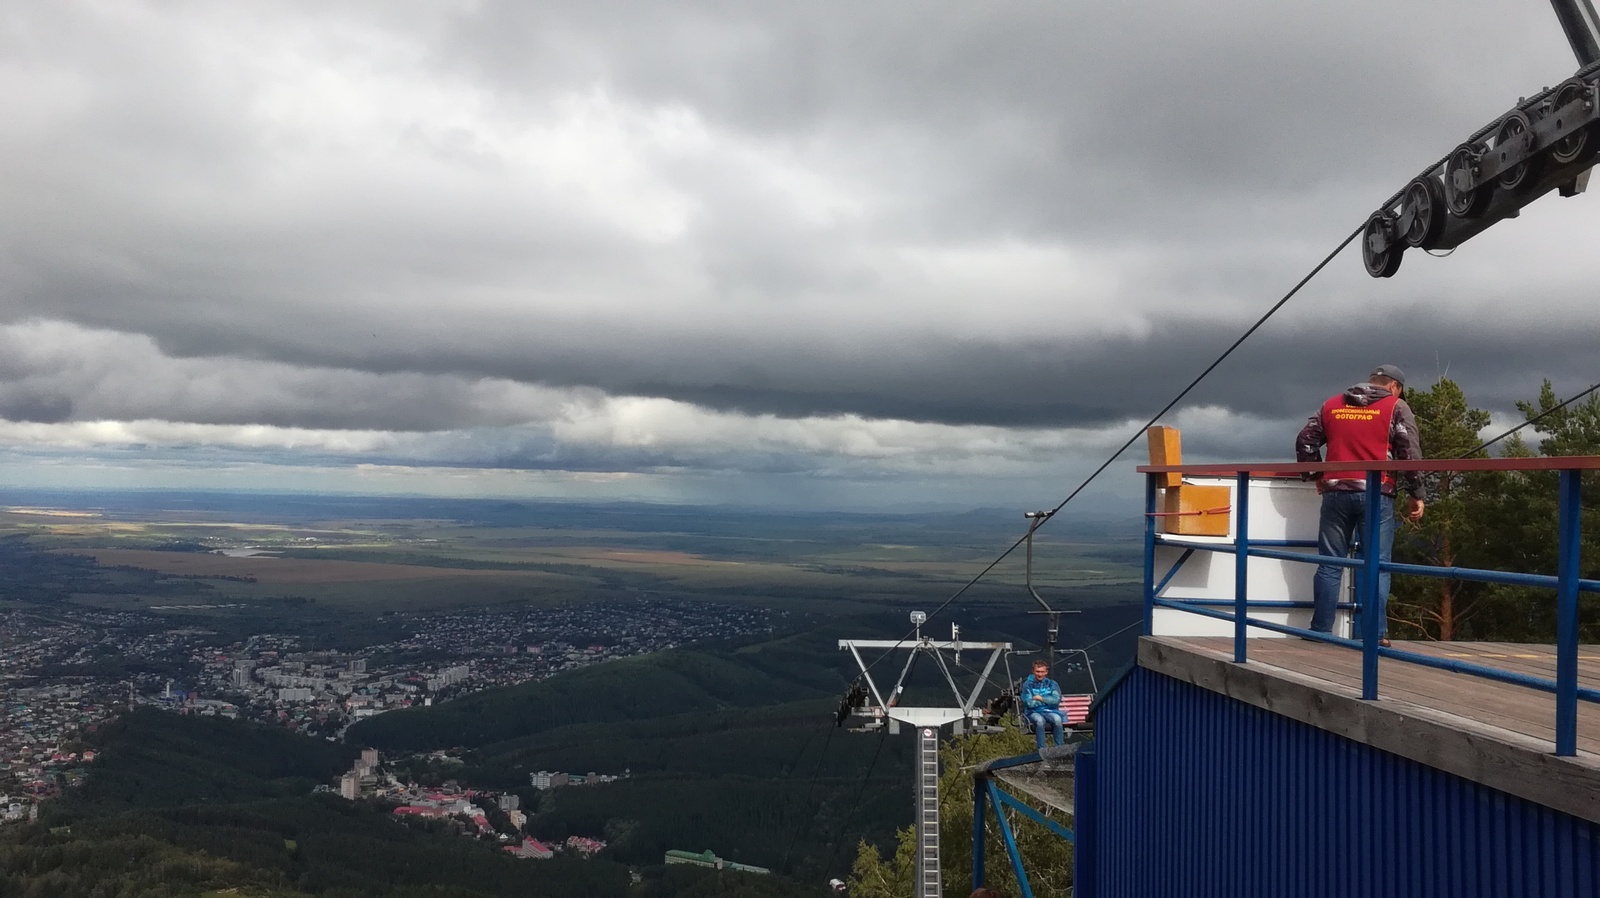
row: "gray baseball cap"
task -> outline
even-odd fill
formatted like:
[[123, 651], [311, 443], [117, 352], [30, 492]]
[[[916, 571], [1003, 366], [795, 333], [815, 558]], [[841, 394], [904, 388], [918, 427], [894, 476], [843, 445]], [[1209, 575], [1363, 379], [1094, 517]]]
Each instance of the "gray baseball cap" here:
[[1400, 384], [1403, 389], [1405, 385], [1405, 376], [1403, 370], [1397, 366], [1384, 364], [1377, 366], [1368, 377], [1386, 377]]

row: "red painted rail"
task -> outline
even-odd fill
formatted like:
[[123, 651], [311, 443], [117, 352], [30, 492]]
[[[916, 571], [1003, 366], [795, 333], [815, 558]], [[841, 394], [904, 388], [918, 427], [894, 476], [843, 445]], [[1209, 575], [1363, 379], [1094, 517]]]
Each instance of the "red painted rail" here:
[[1145, 465], [1137, 468], [1138, 473], [1173, 473], [1214, 476], [1235, 475], [1246, 472], [1263, 476], [1334, 472], [1339, 473], [1373, 471], [1414, 472], [1531, 471], [1582, 470], [1600, 470], [1600, 456], [1541, 457], [1522, 458], [1490, 458], [1399, 461], [1395, 460], [1342, 462], [1290, 463], [1269, 461], [1222, 464]]

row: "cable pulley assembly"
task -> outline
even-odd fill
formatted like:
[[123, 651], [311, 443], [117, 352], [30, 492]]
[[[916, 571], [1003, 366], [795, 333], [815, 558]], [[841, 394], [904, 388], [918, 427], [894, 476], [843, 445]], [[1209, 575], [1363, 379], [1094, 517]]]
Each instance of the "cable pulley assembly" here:
[[1451, 250], [1500, 221], [1518, 216], [1523, 207], [1553, 190], [1566, 198], [1585, 192], [1600, 144], [1600, 36], [1595, 33], [1596, 16], [1588, 0], [1551, 0], [1582, 67], [1571, 79], [1526, 99], [1477, 132], [1413, 180], [1370, 215], [1362, 232], [1361, 248], [1364, 267], [1372, 277], [1387, 278], [1397, 273], [1405, 249]]

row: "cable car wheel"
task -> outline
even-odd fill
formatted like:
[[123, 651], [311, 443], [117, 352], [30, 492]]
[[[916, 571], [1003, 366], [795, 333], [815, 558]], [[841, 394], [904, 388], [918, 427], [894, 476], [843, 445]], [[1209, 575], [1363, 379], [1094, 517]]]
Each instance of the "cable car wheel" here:
[[[1393, 217], [1381, 211], [1372, 214], [1363, 230], [1362, 237], [1362, 258], [1369, 275], [1380, 278], [1392, 277], [1398, 270], [1405, 244], [1395, 239]], [[1379, 244], [1386, 244], [1386, 248], [1378, 249]]]
[[[1553, 143], [1550, 150], [1551, 158], [1558, 164], [1565, 165], [1579, 160], [1591, 146], [1591, 127], [1584, 127]], [[1580, 79], [1571, 79], [1559, 86], [1551, 97], [1551, 107], [1552, 112], [1580, 98], [1590, 94], [1590, 84]]]
[[1485, 149], [1482, 144], [1463, 144], [1451, 153], [1445, 164], [1443, 183], [1447, 205], [1451, 213], [1462, 218], [1473, 218], [1481, 214], [1487, 206], [1492, 194], [1492, 185], [1470, 186], [1476, 175], [1481, 157]]
[[1436, 177], [1424, 176], [1411, 182], [1404, 192], [1402, 202], [1402, 217], [1408, 213], [1412, 216], [1409, 225], [1402, 237], [1407, 245], [1427, 249], [1434, 245], [1443, 231], [1446, 220], [1447, 210], [1444, 187]]
[[[1520, 111], [1514, 111], [1505, 116], [1498, 127], [1494, 151], [1502, 161], [1506, 159], [1510, 150], [1520, 145], [1526, 147], [1532, 145], [1531, 123], [1527, 115]], [[1513, 191], [1534, 183], [1541, 168], [1541, 157], [1536, 155], [1503, 171], [1497, 179], [1498, 187], [1508, 191]]]

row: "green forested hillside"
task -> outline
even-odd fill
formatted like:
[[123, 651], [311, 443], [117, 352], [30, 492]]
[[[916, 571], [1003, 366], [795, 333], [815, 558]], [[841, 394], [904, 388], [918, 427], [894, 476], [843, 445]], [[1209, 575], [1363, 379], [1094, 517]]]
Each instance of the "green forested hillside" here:
[[[849, 859], [835, 856], [834, 846], [863, 837], [887, 841], [906, 813], [908, 747], [901, 740], [847, 733], [833, 726], [833, 712], [852, 663], [838, 651], [834, 634], [815, 629], [756, 643], [700, 646], [611, 662], [508, 689], [491, 690], [431, 708], [387, 713], [350, 728], [349, 742], [392, 750], [466, 747], [465, 763], [448, 774], [480, 787], [521, 790], [529, 799], [530, 830], [540, 838], [596, 837], [612, 843], [606, 855], [637, 866], [658, 863], [667, 848], [703, 850], [819, 882], [844, 869]], [[528, 789], [528, 773], [545, 769], [630, 775], [625, 781], [536, 793]]]
[[836, 697], [846, 682], [836, 653], [824, 656], [814, 633], [807, 644], [796, 646], [792, 639], [739, 647], [682, 649], [616, 660], [509, 688], [488, 690], [438, 706], [394, 711], [359, 722], [348, 730], [347, 741], [391, 751], [464, 747], [475, 748], [516, 739], [571, 724], [604, 723], [625, 731], [639, 722], [691, 712], [709, 712], [721, 709], [768, 707], [799, 700]]
[[859, 769], [866, 759], [850, 742], [836, 742], [823, 758], [818, 728], [830, 726], [837, 699], [829, 698], [787, 703], [778, 706], [683, 714], [636, 721], [578, 724], [550, 729], [523, 738], [487, 745], [470, 756], [484, 770], [551, 770], [649, 773], [655, 772], [784, 776], [811, 771], [820, 760], [825, 774], [840, 775]]
[[[766, 641], [703, 645], [610, 662], [512, 688], [489, 690], [429, 708], [391, 712], [360, 723], [341, 746], [258, 725], [146, 710], [104, 727], [89, 738], [100, 751], [87, 785], [47, 808], [40, 824], [0, 829], [0, 895], [198, 895], [208, 890], [237, 889], [241, 895], [669, 896], [738, 894], [813, 895], [828, 876], [845, 873], [860, 839], [887, 846], [909, 815], [908, 739], [848, 733], [833, 726], [833, 709], [855, 666], [835, 644], [839, 635], [897, 635], [901, 622], [818, 620]], [[605, 839], [611, 846], [594, 860], [519, 861], [463, 836], [400, 822], [377, 806], [308, 793], [347, 767], [355, 750], [370, 745], [423, 774], [522, 793], [532, 835], [553, 840], [576, 834]], [[754, 879], [662, 868], [661, 854], [668, 849], [711, 850], [728, 859], [772, 868], [780, 875]], [[630, 774], [618, 782], [533, 792], [527, 774], [540, 769]], [[445, 768], [406, 752], [461, 747], [464, 763]], [[925, 689], [940, 676], [931, 668], [917, 672]], [[630, 884], [630, 866], [645, 878]]]
[[[864, 837], [872, 841], [892, 840], [895, 824], [905, 822], [911, 807], [909, 769], [878, 769], [868, 783], [857, 776], [786, 780], [739, 776], [653, 776], [625, 783], [553, 790], [530, 825], [547, 839], [598, 832], [613, 840], [607, 854], [620, 861], [641, 865], [658, 862], [666, 849], [711, 850], [723, 858], [770, 868], [816, 884], [849, 868], [855, 843]], [[859, 737], [875, 745], [880, 737]]]
[[307, 793], [310, 785], [344, 767], [348, 749], [257, 725], [143, 710], [89, 736], [101, 753], [84, 788], [44, 807], [41, 823], [0, 829], [0, 894], [8, 896], [186, 896], [227, 889], [243, 895], [554, 896], [625, 896], [630, 890], [627, 868], [604, 860], [527, 862], [505, 856], [492, 846], [432, 828], [407, 826], [378, 806]]
[[[665, 849], [712, 850], [723, 857], [771, 868], [813, 883], [848, 871], [850, 851], [861, 837], [886, 846], [909, 815], [909, 739], [848, 733], [832, 726], [835, 703], [857, 670], [836, 644], [840, 635], [900, 635], [904, 620], [897, 614], [870, 621], [827, 619], [797, 623], [779, 638], [745, 644], [703, 645], [608, 663], [507, 689], [489, 690], [438, 706], [386, 713], [350, 728], [349, 741], [394, 751], [463, 748], [464, 765], [432, 772], [488, 788], [522, 791], [532, 833], [544, 839], [580, 835], [608, 840], [608, 857], [638, 865], [657, 862]], [[1009, 630], [1035, 631], [1038, 622], [1007, 606], [962, 609], [961, 620], [977, 623], [966, 630], [1004, 639]], [[540, 770], [632, 774], [622, 782], [533, 792], [527, 774]], [[1126, 607], [1085, 607], [1072, 632], [1083, 644], [1127, 626]], [[915, 672], [910, 694], [946, 704], [951, 697], [932, 665]], [[904, 657], [897, 656], [873, 675], [892, 684]], [[1095, 654], [1103, 660], [1114, 647], [1106, 642]], [[995, 671], [991, 685], [1004, 681], [1004, 670]]]
[[100, 808], [125, 807], [172, 807], [199, 802], [227, 803], [304, 795], [348, 767], [359, 750], [297, 735], [289, 731], [223, 719], [177, 715], [145, 709], [109, 723], [89, 738], [102, 748], [88, 780], [71, 798], [71, 804]]

